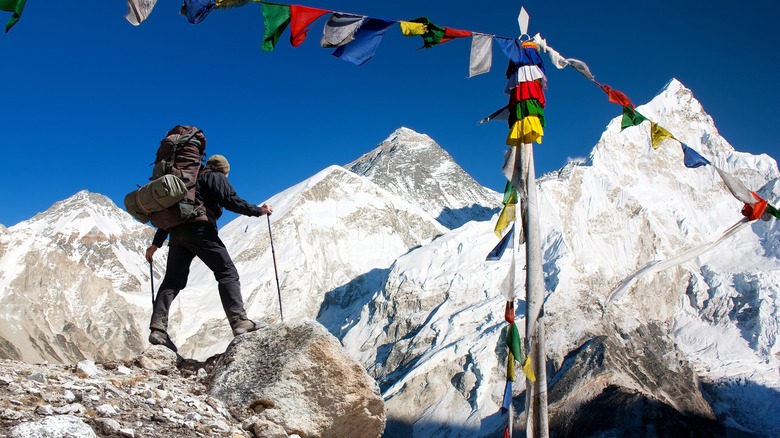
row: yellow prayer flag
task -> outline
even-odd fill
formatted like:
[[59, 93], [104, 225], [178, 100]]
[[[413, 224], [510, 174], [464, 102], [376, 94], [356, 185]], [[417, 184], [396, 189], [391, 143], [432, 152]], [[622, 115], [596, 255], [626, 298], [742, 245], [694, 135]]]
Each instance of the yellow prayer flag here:
[[405, 36], [421, 36], [427, 32], [427, 25], [422, 23], [411, 22], [405, 21], [399, 21], [402, 33]]
[[666, 139], [674, 139], [676, 140], [672, 134], [664, 128], [654, 122], [651, 122], [651, 144], [653, 149], [657, 149], [662, 141]]
[[515, 359], [513, 354], [510, 349], [510, 351], [508, 351], [507, 368], [507, 381], [510, 381], [514, 382], [515, 380]]
[[530, 354], [525, 358], [522, 369], [524, 374], [525, 374], [526, 378], [532, 382], [536, 381], [535, 373], [534, 375], [533, 369], [530, 358]]
[[544, 133], [539, 117], [534, 115], [530, 115], [515, 122], [512, 127], [506, 141], [507, 145], [519, 147], [523, 144], [529, 144], [535, 142], [541, 144]]
[[501, 211], [494, 229], [494, 232], [498, 238], [502, 238], [502, 231], [511, 223], [515, 221], [516, 217], [516, 204], [512, 203], [508, 203], [503, 207]]

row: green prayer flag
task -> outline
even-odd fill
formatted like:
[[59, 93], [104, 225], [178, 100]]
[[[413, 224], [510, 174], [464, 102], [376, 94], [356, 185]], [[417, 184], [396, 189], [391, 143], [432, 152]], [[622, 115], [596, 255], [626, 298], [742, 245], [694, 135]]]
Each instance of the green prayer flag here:
[[262, 47], [262, 51], [273, 51], [282, 33], [285, 31], [291, 20], [290, 6], [281, 4], [262, 2], [261, 5], [263, 17], [264, 29], [264, 37]]
[[516, 359], [522, 357], [522, 352], [521, 341], [517, 327], [515, 323], [511, 323], [508, 328], [506, 336], [506, 342], [507, 346]]
[[415, 19], [409, 21], [409, 22], [426, 24], [427, 31], [421, 36], [424, 42], [424, 48], [430, 48], [440, 43], [445, 35], [445, 28], [434, 24], [426, 17], [420, 17]]
[[13, 14], [11, 18], [6, 25], [6, 33], [18, 22], [21, 16], [23, 10], [25, 6], [26, 0], [0, 0], [0, 10], [5, 11], [12, 12]]
[[780, 211], [770, 204], [768, 204], [766, 208], [766, 212], [767, 212], [779, 220], [780, 220]]
[[621, 123], [621, 131], [628, 127], [640, 125], [644, 121], [648, 120], [647, 118], [633, 108], [629, 106], [623, 106], [623, 115]]

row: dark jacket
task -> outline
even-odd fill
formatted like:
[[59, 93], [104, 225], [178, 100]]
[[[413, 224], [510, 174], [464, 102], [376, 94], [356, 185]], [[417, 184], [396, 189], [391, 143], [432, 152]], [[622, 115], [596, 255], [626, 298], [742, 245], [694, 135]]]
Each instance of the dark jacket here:
[[[196, 189], [196, 204], [202, 204], [205, 208], [207, 221], [216, 227], [218, 219], [221, 217], [223, 208], [236, 213], [248, 216], [261, 216], [261, 210], [259, 206], [250, 203], [237, 195], [233, 187], [228, 181], [226, 176], [220, 172], [207, 168], [198, 177]], [[153, 240], [152, 244], [160, 248], [168, 236], [168, 232], [162, 229], [158, 229]]]

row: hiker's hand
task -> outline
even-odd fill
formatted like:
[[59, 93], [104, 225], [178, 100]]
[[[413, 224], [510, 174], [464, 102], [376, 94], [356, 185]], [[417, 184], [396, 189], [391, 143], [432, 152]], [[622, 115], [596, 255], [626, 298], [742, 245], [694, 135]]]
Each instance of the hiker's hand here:
[[145, 254], [146, 260], [150, 263], [152, 263], [153, 259], [153, 254], [157, 251], [158, 247], [154, 245], [150, 245], [147, 249]]
[[273, 210], [271, 206], [271, 205], [265, 203], [260, 207], [261, 215], [268, 215], [272, 214]]

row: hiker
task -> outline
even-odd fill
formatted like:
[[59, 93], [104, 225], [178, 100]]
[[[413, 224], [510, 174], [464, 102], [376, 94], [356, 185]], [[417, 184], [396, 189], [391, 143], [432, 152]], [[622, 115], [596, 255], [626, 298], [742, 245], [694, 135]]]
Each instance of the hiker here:
[[196, 201], [205, 207], [205, 214], [197, 217], [193, 220], [173, 227], [168, 231], [158, 228], [152, 243], [146, 250], [146, 259], [151, 264], [156, 250], [160, 248], [170, 233], [169, 250], [167, 262], [166, 273], [155, 299], [150, 325], [151, 332], [149, 338], [151, 344], [166, 346], [175, 352], [177, 349], [167, 334], [170, 305], [182, 289], [186, 286], [190, 265], [194, 257], [201, 259], [212, 271], [217, 281], [221, 302], [234, 336], [257, 330], [259, 326], [247, 317], [241, 294], [238, 272], [225, 246], [218, 236], [217, 220], [222, 214], [222, 208], [247, 216], [259, 216], [272, 214], [272, 207], [266, 203], [260, 206], [253, 205], [238, 196], [227, 179], [231, 167], [223, 155], [213, 155], [207, 161], [205, 168], [199, 175], [197, 180]]

